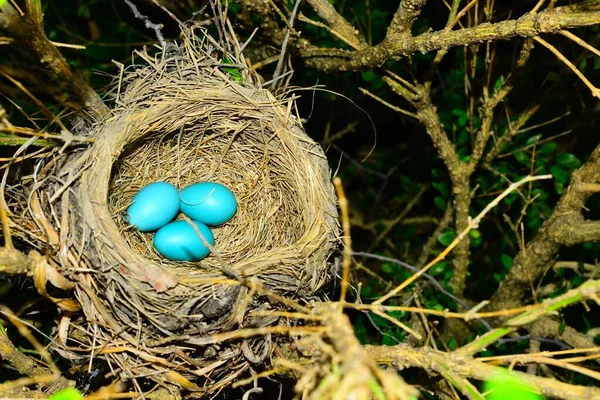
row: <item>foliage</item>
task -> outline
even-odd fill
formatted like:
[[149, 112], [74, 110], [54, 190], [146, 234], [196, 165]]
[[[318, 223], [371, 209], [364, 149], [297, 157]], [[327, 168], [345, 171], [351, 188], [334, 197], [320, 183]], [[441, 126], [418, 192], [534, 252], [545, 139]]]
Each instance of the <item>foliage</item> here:
[[[434, 65], [435, 51], [413, 53], [355, 72], [339, 71], [332, 73], [315, 67], [303, 54], [307, 43], [293, 44], [301, 38], [317, 49], [335, 48], [353, 51], [349, 44], [323, 27], [305, 21], [323, 21], [310, 4], [303, 4], [289, 47], [293, 86], [318, 88], [296, 92], [306, 130], [326, 148], [332, 170], [343, 180], [350, 206], [353, 248], [420, 266], [437, 256], [458, 237], [462, 229], [456, 220], [457, 194], [453, 169], [440, 154], [440, 147], [422, 119], [415, 118], [419, 107], [396, 92], [388, 80], [394, 75], [404, 81], [429, 85], [432, 104], [461, 166], [469, 165], [477, 148], [479, 133], [488, 128], [491, 138], [484, 146], [481, 160], [467, 180], [470, 197], [465, 212], [472, 219], [511, 183], [529, 175], [551, 174], [554, 179], [534, 182], [507, 196], [465, 239], [468, 269], [465, 291], [458, 296], [473, 305], [488, 299], [520, 264], [524, 251], [554, 214], [561, 198], [568, 192], [574, 172], [583, 166], [598, 143], [596, 100], [578, 77], [543, 46], [536, 43], [522, 69], [516, 68], [525, 38], [452, 47], [439, 64]], [[98, 91], [119, 71], [111, 61], [129, 65], [132, 49], [157, 44], [156, 39], [121, 1], [81, 1], [74, 8], [65, 0], [42, 1], [46, 34], [51, 41], [85, 45], [85, 50], [61, 49], [70, 66], [84, 72]], [[562, 295], [596, 274], [600, 242], [586, 241], [561, 247], [541, 276], [528, 286], [525, 303], [537, 303]], [[280, 46], [269, 32], [252, 33], [267, 17], [247, 10], [247, 1], [223, 1], [242, 42], [252, 37], [246, 50], [251, 63], [261, 63], [259, 72], [268, 78], [274, 71]], [[394, 261], [354, 258], [353, 302], [370, 304], [414, 274]], [[370, 46], [382, 42], [400, 2], [372, 1], [356, 2], [328, 1]], [[410, 335], [391, 319], [413, 328], [420, 317], [408, 312], [386, 310], [384, 317], [371, 311], [349, 312], [357, 338], [364, 344], [390, 346], [406, 342]], [[412, 306], [439, 311], [465, 312], [464, 306], [422, 278], [385, 304], [392, 306]], [[19, 80], [55, 112], [67, 104], [71, 93], [38, 71], [18, 75]], [[543, 36], [563, 52], [591, 82], [600, 82], [600, 58], [562, 36]], [[434, 346], [454, 351], [489, 330], [482, 322], [474, 324], [465, 338], [443, 325], [444, 318], [426, 317]], [[0, 77], [0, 90], [9, 94], [0, 100], [14, 125], [34, 126], [23, 114], [33, 115], [39, 106]], [[448, 10], [429, 0], [410, 29], [413, 36], [443, 29], [448, 19]], [[521, 383], [506, 375], [487, 382], [483, 390], [495, 390], [485, 398], [541, 399], [538, 395], [522, 390]], [[516, 339], [497, 342], [481, 351], [480, 356], [526, 353], [536, 342], [525, 328]], [[456, 252], [435, 264], [427, 273], [446, 291], [456, 294]], [[584, 313], [583, 307], [560, 316], [559, 338], [568, 326], [584, 333], [598, 327], [597, 313]], [[538, 1], [526, 1], [515, 4], [496, 2], [487, 22], [494, 23], [528, 13]], [[0, 70], [15, 75], [32, 54], [12, 48], [0, 54]], [[149, 2], [139, 7], [151, 20], [163, 22], [165, 37], [177, 38], [179, 26]], [[201, 18], [199, 2], [163, 1], [181, 19]], [[488, 17], [484, 0], [466, 12], [459, 24], [474, 25]], [[600, 205], [596, 194], [583, 206], [582, 215], [587, 221], [600, 218]], [[486, 128], [485, 101], [508, 87], [509, 92], [491, 112], [491, 124]], [[599, 39], [598, 25], [572, 31], [594, 46]], [[24, 137], [0, 131], [0, 141], [12, 146], [1, 150], [9, 154]], [[568, 382], [594, 386], [594, 380], [580, 374], [562, 371]], [[289, 16], [296, 1], [274, 1], [282, 13]], [[236, 82], [243, 78], [236, 67], [221, 66]], [[558, 340], [542, 343], [542, 349], [553, 350], [565, 343]], [[576, 266], [551, 268], [555, 261], [567, 261]], [[36, 145], [51, 147], [61, 142], [49, 139]], [[277, 15], [275, 24], [285, 33], [285, 25]], [[10, 304], [17, 307], [26, 300], [13, 298]], [[445, 212], [452, 211], [448, 224], [443, 224]], [[557, 1], [557, 8], [571, 2]], [[222, 64], [232, 64], [226, 56]]]

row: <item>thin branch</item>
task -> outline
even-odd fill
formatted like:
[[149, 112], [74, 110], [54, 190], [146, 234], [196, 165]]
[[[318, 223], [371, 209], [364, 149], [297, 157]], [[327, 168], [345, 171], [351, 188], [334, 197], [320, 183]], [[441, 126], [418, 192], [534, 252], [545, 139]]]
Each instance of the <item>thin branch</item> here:
[[348, 21], [337, 12], [333, 5], [326, 0], [306, 0], [312, 7], [320, 18], [324, 19], [329, 25], [333, 31], [337, 32], [340, 36], [344, 38], [343, 40], [355, 49], [363, 49], [367, 47], [367, 44], [364, 38]]
[[160, 43], [163, 48], [167, 47], [166, 46], [166, 42], [162, 34], [161, 30], [164, 26], [161, 24], [155, 24], [151, 22], [149, 18], [145, 15], [141, 14], [136, 5], [129, 0], [124, 0], [127, 5], [129, 6], [133, 13], [135, 18], [140, 20], [144, 22], [144, 26], [149, 29], [153, 30], [157, 39]]
[[562, 35], [568, 38], [576, 43], [581, 46], [595, 54], [596, 56], [600, 56], [600, 50], [589, 44], [572, 33], [568, 31], [562, 31], [558, 32]]
[[[593, 192], [577, 189], [587, 184], [600, 184], [600, 146], [598, 146], [583, 165], [572, 173], [571, 182], [559, 200], [552, 214], [542, 225], [535, 236], [530, 240], [526, 247], [514, 257], [512, 267], [490, 300], [490, 310], [496, 310], [521, 306], [525, 296], [530, 290], [530, 280], [536, 282], [552, 262], [562, 245], [578, 243], [578, 240], [600, 240], [598, 229], [600, 223], [592, 222], [588, 224], [581, 214], [586, 202]], [[578, 224], [583, 224], [586, 228], [584, 233], [578, 233]]]
[[589, 88], [592, 93], [594, 97], [600, 98], [600, 90], [591, 83], [575, 65], [571, 62], [555, 47], [543, 39], [539, 37], [534, 37], [534, 40], [546, 47], [548, 49], [560, 60], [579, 77], [582, 82]]
[[462, 231], [446, 249], [437, 257], [415, 274], [384, 296], [378, 299], [374, 304], [381, 304], [398, 293], [409, 285], [430, 269], [431, 267], [444, 259], [472, 229], [476, 228], [485, 215], [510, 193], [522, 185], [528, 182], [552, 178], [552, 175], [543, 175], [541, 176], [528, 176], [512, 184], [496, 198], [491, 202], [473, 219], [470, 222], [466, 229]]
[[341, 179], [337, 177], [332, 180], [338, 196], [338, 201], [341, 213], [344, 248], [342, 252], [343, 256], [342, 267], [342, 277], [340, 293], [340, 308], [344, 306], [346, 294], [349, 283], [349, 271], [351, 263], [352, 243], [350, 233], [350, 223], [348, 207], [348, 201], [345, 195]]

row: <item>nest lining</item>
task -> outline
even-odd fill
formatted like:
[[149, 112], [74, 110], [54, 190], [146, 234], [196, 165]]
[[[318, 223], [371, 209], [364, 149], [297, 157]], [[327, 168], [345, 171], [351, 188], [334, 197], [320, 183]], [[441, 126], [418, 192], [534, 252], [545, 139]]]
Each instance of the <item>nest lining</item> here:
[[146, 184], [160, 180], [168, 181], [181, 189], [190, 184], [201, 181], [215, 181], [223, 184], [233, 191], [239, 205], [237, 213], [231, 221], [219, 227], [211, 228], [215, 236], [215, 250], [228, 264], [237, 265], [245, 260], [264, 259], [264, 253], [277, 252], [277, 247], [292, 246], [299, 240], [305, 224], [295, 185], [286, 174], [285, 167], [269, 156], [277, 142], [256, 141], [251, 132], [240, 131], [232, 140], [227, 135], [206, 131], [206, 127], [196, 127], [174, 134], [153, 134], [142, 143], [135, 143], [115, 165], [110, 187], [109, 208], [122, 234], [132, 248], [149, 259], [164, 266], [188, 268], [201, 271], [218, 271], [222, 265], [213, 255], [200, 262], [184, 263], [169, 261], [157, 253], [152, 244], [153, 233], [143, 233], [128, 226], [124, 219], [125, 210], [131, 203], [133, 196]]

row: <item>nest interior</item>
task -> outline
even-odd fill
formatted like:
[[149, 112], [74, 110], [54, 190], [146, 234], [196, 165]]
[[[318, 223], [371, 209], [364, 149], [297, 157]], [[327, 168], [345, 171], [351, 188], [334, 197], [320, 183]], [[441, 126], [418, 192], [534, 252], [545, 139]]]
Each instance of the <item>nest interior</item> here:
[[[93, 126], [88, 134], [95, 139], [91, 147], [48, 159], [22, 203], [24, 220], [35, 221], [37, 228], [23, 233], [42, 250], [50, 246], [55, 250], [48, 262], [75, 283], [75, 293], [86, 317], [71, 332], [80, 347], [79, 354], [67, 346], [58, 350], [75, 360], [93, 358], [95, 345], [108, 343], [117, 337], [142, 349], [136, 357], [116, 352], [106, 356], [134, 376], [150, 375], [157, 381], [156, 368], [147, 363], [148, 356], [165, 355], [164, 341], [188, 352], [188, 356], [206, 362], [218, 356], [205, 350], [210, 334], [238, 326], [263, 326], [277, 320], [249, 318], [247, 310], [268, 307], [268, 299], [255, 294], [223, 271], [234, 271], [236, 277], [259, 280], [261, 287], [296, 300], [312, 300], [330, 276], [339, 235], [335, 197], [327, 161], [320, 146], [304, 133], [291, 96], [277, 97], [262, 88], [260, 78], [248, 68], [235, 42], [226, 48], [233, 63], [222, 64], [224, 49], [207, 35], [193, 35], [153, 56], [136, 51], [138, 63], [124, 70], [111, 93], [115, 105], [108, 116]], [[151, 234], [142, 234], [125, 224], [125, 211], [137, 191], [148, 183], [160, 180], [168, 181], [180, 188], [198, 181], [219, 181], [235, 192], [239, 210], [230, 222], [213, 230], [216, 242], [215, 253], [196, 263], [171, 262], [159, 256], [152, 247]], [[249, 360], [235, 343], [226, 358], [230, 364], [218, 366], [223, 375], [234, 362], [238, 367]], [[68, 344], [63, 328], [57, 347]], [[180, 384], [171, 374], [163, 374], [161, 379]], [[191, 359], [183, 358], [179, 360], [185, 371]]]

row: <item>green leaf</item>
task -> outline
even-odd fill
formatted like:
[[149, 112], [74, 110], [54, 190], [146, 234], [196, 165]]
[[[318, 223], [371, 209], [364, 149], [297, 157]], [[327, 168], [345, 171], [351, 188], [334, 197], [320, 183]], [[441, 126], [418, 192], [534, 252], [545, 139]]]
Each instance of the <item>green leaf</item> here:
[[530, 157], [528, 153], [524, 151], [522, 151], [514, 154], [515, 159], [520, 163], [525, 165], [529, 166], [530, 161]]
[[495, 374], [486, 381], [484, 385], [484, 391], [489, 392], [486, 396], [486, 400], [504, 400], [508, 399], [513, 400], [542, 400], [546, 398], [538, 394], [539, 390], [520, 379], [515, 374], [511, 373], [506, 370], [506, 372], [498, 373]]
[[381, 266], [381, 270], [386, 273], [392, 273], [394, 270], [394, 265], [389, 263], [383, 263]]
[[564, 169], [558, 165], [553, 165], [550, 167], [550, 171], [553, 176], [558, 183], [567, 183], [567, 182], [569, 178], [569, 173]]
[[581, 163], [579, 159], [574, 155], [570, 153], [559, 153], [556, 157], [556, 162], [562, 166], [570, 170], [575, 169], [581, 166]]
[[444, 210], [447, 208], [447, 203], [445, 199], [439, 196], [437, 196], [434, 198], [434, 202], [435, 204], [439, 209]]
[[477, 248], [475, 247], [479, 247], [482, 244], [483, 240], [481, 233], [478, 229], [474, 229], [469, 232], [471, 239], [471, 246]]
[[429, 274], [433, 276], [436, 276], [441, 274], [445, 272], [449, 262], [443, 261], [437, 263], [429, 270]]
[[511, 257], [508, 255], [503, 253], [501, 256], [501, 262], [506, 269], [509, 270], [511, 269], [513, 261], [512, 257]]
[[364, 71], [362, 74], [362, 80], [366, 82], [371, 82], [378, 78], [378, 74], [373, 71]]
[[447, 246], [451, 244], [455, 237], [455, 234], [453, 230], [449, 230], [439, 235], [438, 238], [439, 243], [445, 246]]
[[540, 140], [542, 136], [542, 134], [538, 134], [529, 138], [526, 142], [526, 144], [527, 146], [532, 145]]
[[450, 337], [447, 342], [447, 344], [448, 348], [452, 351], [455, 350], [458, 346], [458, 344], [455, 338], [454, 337]]
[[566, 323], [565, 325], [564, 321], [559, 324], [559, 328], [558, 331], [559, 335], [562, 335], [564, 332], [566, 328]]
[[514, 192], [510, 194], [504, 199], [505, 204], [510, 205], [519, 197], [518, 193]]
[[564, 192], [564, 184], [560, 182], [555, 182], [554, 185], [556, 193], [560, 195]]
[[562, 78], [561, 75], [555, 72], [550, 72], [548, 75], [548, 80], [553, 82], [560, 83], [562, 82]]
[[536, 152], [539, 154], [548, 154], [553, 153], [556, 149], [558, 145], [554, 142], [547, 142], [538, 148]]
[[443, 197], [448, 198], [449, 198], [450, 194], [450, 188], [447, 182], [441, 181], [443, 182], [432, 182], [432, 186], [438, 190], [442, 195]]
[[494, 84], [494, 88], [496, 91], [501, 88], [504, 83], [504, 76], [500, 76], [495, 82]]
[[62, 390], [54, 394], [49, 397], [49, 400], [78, 400], [83, 399], [83, 396], [77, 389], [70, 387]]
[[[236, 68], [230, 67], [223, 67], [222, 69], [233, 77], [234, 80], [238, 82], [242, 82], [243, 80], [241, 72]], [[225, 64], [233, 64], [233, 63], [229, 57], [225, 56], [223, 60], [224, 65]]]

